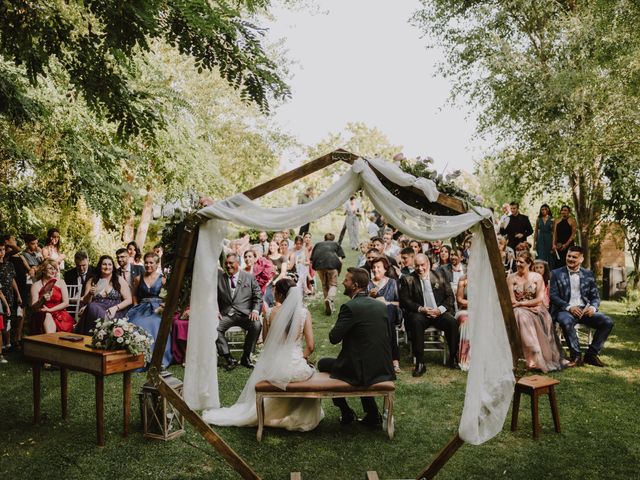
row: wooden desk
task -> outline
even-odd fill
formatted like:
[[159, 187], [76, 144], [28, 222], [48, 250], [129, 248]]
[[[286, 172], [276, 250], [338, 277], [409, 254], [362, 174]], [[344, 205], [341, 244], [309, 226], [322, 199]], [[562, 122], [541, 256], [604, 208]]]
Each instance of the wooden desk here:
[[95, 349], [88, 347], [91, 341], [91, 336], [83, 336], [83, 341], [73, 342], [59, 339], [70, 334], [63, 332], [24, 337], [23, 342], [23, 354], [33, 362], [33, 394], [34, 424], [40, 423], [40, 408], [41, 386], [40, 380], [42, 364], [47, 363], [60, 366], [62, 419], [67, 419], [68, 375], [68, 370], [76, 370], [92, 374], [95, 378], [97, 442], [99, 446], [105, 446], [104, 427], [104, 376], [123, 372], [123, 413], [124, 419], [123, 436], [127, 437], [129, 428], [131, 405], [131, 371], [144, 366], [144, 354], [132, 355], [124, 350], [111, 351]]

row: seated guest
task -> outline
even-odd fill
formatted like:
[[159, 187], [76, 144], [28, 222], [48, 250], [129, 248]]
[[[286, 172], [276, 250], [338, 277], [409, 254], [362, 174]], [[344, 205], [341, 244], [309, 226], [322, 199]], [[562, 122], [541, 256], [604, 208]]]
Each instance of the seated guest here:
[[260, 287], [262, 295], [264, 295], [267, 285], [272, 278], [274, 273], [273, 263], [260, 255], [260, 247], [253, 247], [244, 253], [245, 262], [245, 267], [243, 270], [254, 276]]
[[463, 242], [462, 247], [464, 254], [464, 258], [463, 263], [468, 266], [469, 259], [473, 238], [473, 234], [468, 234], [465, 238]]
[[432, 269], [435, 264], [439, 263], [440, 257], [440, 251], [442, 247], [442, 240], [435, 240], [431, 242], [431, 249], [427, 252], [425, 252], [429, 258]]
[[273, 307], [275, 300], [273, 292], [273, 288], [276, 282], [281, 279], [286, 277], [288, 268], [288, 261], [286, 257], [280, 254], [279, 249], [280, 248], [278, 244], [275, 240], [272, 240], [269, 245], [269, 251], [266, 258], [270, 261], [273, 267], [272, 270], [273, 274], [265, 289], [264, 297], [264, 301], [268, 307]]
[[[389, 268], [388, 277], [397, 279], [399, 275], [399, 268], [398, 263], [395, 257], [384, 254], [385, 243], [381, 238], [375, 237], [377, 238], [372, 239], [370, 243], [371, 249], [375, 249], [378, 253], [378, 255], [383, 255], [388, 259], [389, 263], [392, 268]], [[370, 271], [368, 261], [363, 268]], [[367, 254], [367, 258], [369, 258], [369, 254]]]
[[142, 262], [141, 251], [136, 242], [132, 241], [127, 244], [126, 249], [128, 256], [128, 263], [130, 263], [138, 266], [142, 266]]
[[385, 256], [379, 256], [372, 261], [371, 266], [371, 279], [368, 286], [368, 295], [384, 303], [387, 307], [387, 314], [388, 326], [393, 365], [395, 373], [401, 373], [399, 362], [400, 356], [398, 344], [396, 327], [401, 324], [402, 320], [401, 312], [399, 306], [399, 294], [396, 280], [389, 278], [386, 274], [390, 267], [389, 263]]
[[374, 214], [369, 214], [368, 218], [367, 229], [369, 239], [371, 239], [378, 236], [379, 234], [379, 227], [375, 222], [376, 218]]
[[409, 275], [414, 271], [414, 262], [415, 250], [410, 246], [401, 250], [400, 253], [401, 263], [402, 267], [400, 271], [400, 276]]
[[400, 249], [397, 243], [393, 238], [393, 230], [388, 229], [384, 231], [382, 238], [384, 245], [383, 253], [389, 257], [395, 258], [399, 253]]
[[[0, 331], [5, 330], [4, 319], [5, 315], [7, 318], [11, 316], [11, 310], [8, 302], [1, 290], [2, 285], [0, 282]], [[3, 353], [4, 349], [2, 335], [0, 335], [0, 364], [5, 364], [9, 362], [4, 358]]]
[[83, 251], [78, 251], [74, 256], [75, 267], [65, 272], [63, 277], [67, 285], [81, 285], [81, 291], [84, 291], [84, 287], [89, 278], [95, 274], [95, 269], [90, 264], [87, 252]]
[[153, 252], [155, 253], [159, 260], [158, 263], [158, 271], [162, 273], [164, 267], [163, 262], [164, 247], [160, 244], [156, 244], [153, 248]]
[[423, 247], [422, 243], [417, 240], [410, 240], [409, 245], [409, 247], [413, 249], [414, 253], [414, 254], [423, 253]]
[[503, 265], [507, 274], [515, 272], [515, 252], [508, 245], [507, 239], [500, 235], [497, 238], [498, 247]]
[[549, 294], [550, 282], [551, 274], [548, 262], [541, 260], [534, 260], [533, 271], [541, 275], [545, 286], [544, 306], [549, 310], [550, 302]]
[[[453, 292], [457, 292], [457, 285], [461, 277], [465, 275], [465, 269], [462, 263], [463, 253], [460, 249], [451, 249], [449, 252], [448, 262], [439, 267], [440, 272], [451, 285]], [[443, 246], [441, 253], [441, 258], [443, 252], [446, 246]]]
[[[129, 309], [127, 316], [130, 323], [137, 325], [147, 331], [153, 339], [151, 348], [153, 351], [153, 343], [157, 337], [161, 321], [161, 310], [162, 300], [160, 297], [160, 293], [165, 283], [165, 277], [157, 271], [159, 259], [154, 252], [149, 252], [143, 256], [145, 273], [135, 278], [134, 282], [133, 297], [133, 307]], [[172, 359], [171, 348], [171, 342], [167, 341], [164, 352], [162, 362], [162, 367], [168, 367], [171, 363]]]
[[360, 254], [356, 263], [356, 267], [361, 268], [363, 268], [367, 261], [367, 252], [369, 249], [369, 245], [370, 245], [368, 241], [362, 241], [364, 242], [360, 242], [359, 247], [361, 254]]
[[144, 267], [130, 262], [130, 256], [126, 248], [121, 248], [116, 251], [116, 257], [118, 264], [117, 275], [121, 276], [126, 282], [130, 290], [133, 290], [135, 279], [144, 273]]
[[[225, 272], [218, 275], [218, 303], [219, 313], [218, 338], [216, 342], [219, 356], [225, 358], [228, 370], [236, 367], [238, 362], [231, 356], [229, 346], [225, 337], [225, 332], [233, 326], [238, 326], [247, 331], [240, 364], [250, 369], [255, 368], [249, 356], [254, 348], [262, 327], [259, 318], [262, 302], [262, 298], [260, 288], [256, 280], [252, 275], [240, 270], [239, 260], [236, 254], [226, 254], [225, 263]], [[287, 241], [283, 240], [283, 244]]]
[[470, 350], [470, 333], [468, 323], [468, 313], [467, 284], [468, 280], [466, 275], [463, 275], [458, 282], [457, 286], [456, 301], [458, 308], [458, 310], [455, 317], [458, 323], [460, 332], [458, 363], [462, 371], [468, 371], [470, 364], [470, 358], [469, 354]]
[[42, 253], [38, 245], [38, 240], [33, 234], [26, 234], [24, 237], [25, 247], [20, 256], [24, 263], [27, 270], [27, 279], [26, 281], [28, 285], [32, 285], [36, 280], [38, 267], [43, 261]]
[[516, 320], [520, 334], [525, 360], [529, 369], [538, 369], [546, 372], [561, 369], [561, 354], [549, 312], [544, 306], [545, 287], [541, 276], [537, 273], [530, 271], [533, 261], [532, 254], [526, 250], [517, 254], [516, 260], [517, 272], [509, 275], [507, 281]]
[[269, 252], [269, 247], [270, 243], [268, 239], [268, 235], [266, 231], [260, 231], [258, 235], [258, 241], [256, 245], [259, 249], [263, 257], [267, 256]]
[[613, 321], [607, 316], [598, 311], [600, 300], [593, 273], [589, 270], [580, 267], [584, 259], [582, 247], [574, 246], [569, 247], [566, 257], [566, 266], [553, 270], [551, 277], [550, 290], [551, 309], [554, 320], [560, 324], [570, 352], [570, 366], [580, 364], [580, 348], [579, 341], [575, 328], [576, 323], [584, 324], [596, 331], [584, 357], [583, 363], [600, 367], [605, 366], [598, 356], [613, 327]]
[[47, 259], [39, 266], [37, 274], [38, 280], [31, 286], [32, 311], [30, 329], [30, 335], [46, 333], [54, 333], [58, 331], [71, 332], [74, 326], [74, 320], [65, 310], [69, 303], [67, 287], [64, 281], [58, 278], [59, 272], [57, 260]]
[[60, 240], [61, 238], [59, 230], [56, 228], [52, 228], [48, 230], [45, 245], [42, 250], [42, 255], [43, 259], [50, 259], [54, 260], [58, 262], [59, 271], [64, 270], [65, 266], [64, 260], [65, 256], [61, 251], [61, 247]]
[[304, 293], [305, 295], [310, 293], [307, 287], [307, 280], [310, 262], [310, 253], [304, 246], [302, 236], [296, 236], [294, 242], [294, 248], [290, 250], [289, 259], [290, 264], [295, 265], [296, 269], [296, 273], [298, 277], [297, 284]]
[[416, 362], [413, 376], [421, 376], [427, 371], [423, 360], [424, 340], [424, 331], [431, 326], [443, 331], [449, 348], [449, 366], [455, 369], [459, 342], [459, 332], [457, 323], [453, 315], [454, 311], [454, 296], [449, 283], [439, 272], [432, 271], [428, 257], [423, 254], [419, 254], [414, 257], [415, 270], [412, 274], [403, 276], [400, 282], [400, 304], [404, 312], [405, 328], [411, 332], [413, 352]]
[[127, 283], [114, 267], [113, 259], [109, 256], [101, 256], [98, 262], [95, 275], [87, 281], [84, 295], [81, 300], [86, 307], [76, 327], [77, 332], [85, 335], [89, 335], [97, 320], [107, 318], [122, 318], [126, 316], [126, 309], [132, 304], [131, 291]]
[[442, 245], [436, 262], [432, 263], [432, 269], [435, 270], [446, 265], [450, 263], [450, 259], [451, 247], [448, 245]]

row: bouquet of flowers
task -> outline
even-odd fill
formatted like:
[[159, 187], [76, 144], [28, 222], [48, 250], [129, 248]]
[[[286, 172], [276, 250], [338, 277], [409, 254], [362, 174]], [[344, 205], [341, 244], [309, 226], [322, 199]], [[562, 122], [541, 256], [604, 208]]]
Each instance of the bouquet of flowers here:
[[146, 362], [150, 360], [151, 352], [151, 337], [148, 332], [136, 325], [129, 323], [127, 317], [116, 319], [100, 319], [96, 322], [95, 327], [92, 331], [93, 334], [91, 344], [92, 348], [108, 350], [127, 350], [130, 354], [137, 355], [144, 352]]

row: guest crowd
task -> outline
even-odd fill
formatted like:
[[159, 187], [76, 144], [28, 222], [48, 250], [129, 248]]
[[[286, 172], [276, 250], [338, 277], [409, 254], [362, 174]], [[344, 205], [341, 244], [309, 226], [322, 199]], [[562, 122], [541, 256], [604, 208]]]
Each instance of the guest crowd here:
[[[426, 373], [424, 354], [425, 336], [444, 336], [447, 346], [449, 367], [467, 370], [471, 362], [468, 329], [468, 282], [465, 269], [470, 261], [471, 234], [454, 243], [439, 241], [423, 242], [406, 237], [374, 211], [365, 216], [360, 200], [354, 196], [345, 204], [345, 227], [337, 242], [335, 234], [327, 232], [315, 245], [307, 223], [297, 235], [290, 239], [290, 231], [260, 232], [254, 242], [246, 232], [233, 239], [225, 240], [217, 289], [220, 317], [217, 347], [229, 370], [239, 364], [252, 369], [251, 354], [267, 329], [270, 310], [278, 304], [276, 283], [288, 277], [308, 296], [321, 289], [325, 314], [334, 313], [339, 277], [346, 256], [340, 243], [347, 230], [349, 247], [360, 252], [355, 266], [369, 273], [368, 295], [386, 305], [388, 338], [395, 372], [401, 372], [399, 338], [406, 338], [412, 349], [414, 377]], [[61, 331], [89, 334], [97, 319], [128, 317], [129, 321], [144, 328], [155, 338], [160, 324], [161, 292], [165, 283], [160, 245], [143, 255], [134, 241], [116, 251], [114, 256], [101, 255], [94, 267], [85, 251], [75, 252], [72, 266], [63, 252], [59, 230], [50, 229], [42, 249], [35, 235], [23, 235], [24, 246], [20, 248], [14, 236], [4, 236], [0, 244], [0, 341], [5, 349], [20, 348], [25, 326], [31, 334]], [[575, 244], [576, 226], [568, 206], [561, 207], [559, 219], [554, 219], [549, 205], [542, 205], [534, 227], [515, 202], [503, 206], [502, 216], [494, 221], [501, 257], [528, 368], [545, 372], [584, 363], [602, 367], [599, 355], [614, 323], [599, 311], [600, 300], [592, 271], [582, 268], [583, 250]], [[233, 358], [225, 334], [234, 325], [247, 331], [240, 363]], [[581, 323], [596, 330], [583, 358], [574, 325]], [[570, 354], [565, 356], [555, 326], [559, 325]], [[162, 361], [165, 366], [173, 361], [169, 341]], [[77, 313], [67, 311], [71, 298], [78, 302]], [[299, 203], [309, 202], [313, 191], [307, 190]], [[360, 241], [360, 231], [366, 231], [369, 239]]]

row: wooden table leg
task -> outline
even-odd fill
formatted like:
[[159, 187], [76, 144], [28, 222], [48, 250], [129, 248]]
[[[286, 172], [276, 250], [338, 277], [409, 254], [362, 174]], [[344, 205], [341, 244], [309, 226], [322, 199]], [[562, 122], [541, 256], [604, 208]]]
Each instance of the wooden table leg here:
[[123, 437], [127, 437], [129, 432], [129, 428], [131, 409], [131, 372], [123, 372], [123, 419], [124, 423], [123, 428]]
[[97, 439], [98, 446], [105, 446], [104, 423], [104, 376], [100, 375], [95, 375], [96, 411]]
[[34, 362], [33, 367], [33, 423], [37, 425], [40, 421], [40, 414], [41, 392], [41, 375], [42, 363], [38, 362]]
[[552, 414], [554, 423], [555, 431], [560, 434], [561, 431], [559, 413], [555, 391], [554, 386], [549, 386], [549, 397]]
[[64, 367], [60, 367], [60, 375], [61, 397], [61, 402], [62, 418], [67, 420], [68, 406], [68, 370]]

